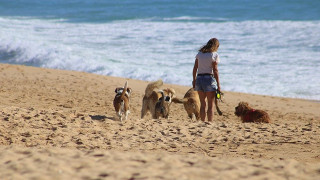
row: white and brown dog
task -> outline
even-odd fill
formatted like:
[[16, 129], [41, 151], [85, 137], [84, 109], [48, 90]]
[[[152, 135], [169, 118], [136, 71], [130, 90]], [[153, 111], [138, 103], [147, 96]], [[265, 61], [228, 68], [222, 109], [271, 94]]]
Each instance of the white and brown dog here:
[[132, 89], [128, 87], [128, 82], [126, 81], [125, 85], [123, 88], [121, 87], [116, 88], [115, 91], [116, 95], [115, 95], [113, 103], [116, 113], [117, 117], [122, 121], [124, 115], [124, 119], [127, 120], [128, 114], [130, 113], [129, 106], [129, 101], [132, 90]]
[[159, 90], [159, 89], [163, 84], [163, 82], [160, 78], [160, 80], [153, 82], [149, 83], [145, 90], [145, 94], [143, 98], [141, 114], [141, 118], [142, 120], [149, 110], [151, 112], [152, 118], [157, 119], [161, 116], [168, 119], [170, 103], [171, 104], [172, 103], [172, 99], [175, 93], [174, 89], [170, 88]]

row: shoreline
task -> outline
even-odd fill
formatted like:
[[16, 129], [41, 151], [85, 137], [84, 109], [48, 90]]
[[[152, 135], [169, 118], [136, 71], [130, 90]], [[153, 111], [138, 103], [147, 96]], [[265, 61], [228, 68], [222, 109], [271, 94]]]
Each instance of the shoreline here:
[[[151, 82], [152, 81], [148, 81], [139, 79], [134, 79], [126, 77], [116, 76], [111, 76], [94, 73], [93, 73], [82, 71], [73, 70], [57, 69], [48, 68], [31, 66], [27, 65], [14, 64], [0, 63], [0, 65], [6, 65], [21, 66], [37, 68], [44, 69], [53, 70], [66, 71], [82, 73], [86, 73], [91, 74], [108, 77], [125, 79], [132, 80], [147, 82]], [[229, 91], [222, 91], [225, 92], [238, 93], [250, 95], [263, 96], [277, 98], [293, 99], [300, 100], [309, 101], [313, 102], [320, 103], [320, 100], [314, 99], [301, 98], [295, 97], [277, 96], [261, 94], [249, 93], [245, 92]], [[177, 84], [165, 83], [165, 82], [163, 83], [168, 85], [175, 86], [179, 86], [184, 87], [191, 88], [191, 86], [189, 86]]]
[[[209, 179], [216, 177], [223, 179], [240, 179], [257, 178], [286, 179], [288, 176], [293, 179], [320, 179], [320, 123], [320, 103], [304, 100], [225, 91], [224, 103], [218, 104], [224, 115], [220, 116], [214, 111], [214, 119], [211, 123], [192, 120], [188, 118], [183, 106], [179, 104], [171, 104], [169, 118], [156, 120], [148, 114], [144, 119], [140, 119], [142, 100], [148, 81], [92, 74], [84, 72], [50, 69], [19, 65], [0, 64], [0, 109], [0, 179], [21, 179], [25, 178], [46, 179], [102, 179], [106, 178], [117, 179]], [[115, 95], [114, 88], [123, 86], [127, 79], [132, 90], [132, 95], [130, 101], [131, 112], [127, 120], [121, 122], [115, 119], [115, 114], [112, 102]], [[249, 123], [242, 123], [239, 118], [234, 115], [234, 108], [239, 101], [247, 101], [253, 108], [265, 110], [273, 120], [271, 124]], [[170, 87], [175, 89], [177, 97], [182, 98], [184, 94], [190, 87], [164, 83], [163, 88]]]

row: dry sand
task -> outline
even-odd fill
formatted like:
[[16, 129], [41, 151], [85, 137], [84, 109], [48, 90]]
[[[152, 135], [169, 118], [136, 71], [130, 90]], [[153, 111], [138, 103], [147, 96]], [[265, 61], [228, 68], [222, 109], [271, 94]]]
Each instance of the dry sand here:
[[[302, 179], [320, 179], [320, 103], [313, 101], [239, 93], [225, 92], [224, 103], [219, 103], [224, 115], [219, 116], [215, 112], [214, 121], [210, 123], [190, 120], [188, 118], [182, 104], [172, 104], [169, 119], [154, 120], [149, 114], [144, 119], [140, 119], [141, 106], [145, 88], [149, 82], [130, 79], [103, 76], [81, 72], [55, 70], [15, 65], [0, 64], [0, 179], [144, 179]], [[128, 120], [121, 122], [114, 119], [115, 114], [112, 103], [115, 94], [114, 89], [123, 85], [127, 79], [133, 91], [131, 101], [131, 113]], [[271, 124], [243, 123], [234, 114], [234, 108], [240, 101], [246, 101], [255, 108], [266, 110], [269, 114], [273, 122]], [[167, 84], [162, 87], [171, 87], [175, 89], [177, 97], [182, 97], [189, 87]]]

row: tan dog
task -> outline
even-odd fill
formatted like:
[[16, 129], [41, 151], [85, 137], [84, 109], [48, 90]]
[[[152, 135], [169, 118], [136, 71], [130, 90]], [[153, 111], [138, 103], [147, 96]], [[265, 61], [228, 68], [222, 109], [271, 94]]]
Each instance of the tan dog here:
[[236, 116], [241, 117], [242, 122], [257, 122], [270, 123], [271, 121], [268, 114], [265, 111], [261, 110], [256, 110], [250, 107], [247, 102], [240, 102], [236, 108], [235, 106], [235, 114]]
[[[201, 105], [199, 96], [197, 91], [193, 91], [195, 90], [192, 88], [190, 88], [186, 93], [183, 99], [175, 98], [172, 99], [172, 102], [177, 103], [183, 103], [184, 105], [184, 107], [187, 112], [189, 118], [193, 119], [194, 116], [198, 121], [200, 118], [200, 107]], [[216, 109], [219, 115], [222, 115], [222, 113], [219, 108], [217, 99], [215, 99], [215, 103]]]
[[192, 88], [190, 88], [186, 93], [183, 99], [175, 98], [174, 98], [171, 100], [175, 103], [183, 103], [184, 105], [185, 111], [186, 109], [189, 118], [193, 119], [195, 117], [198, 121], [200, 118], [200, 101], [199, 96], [197, 91], [193, 91], [195, 90]]
[[129, 101], [132, 90], [128, 86], [128, 82], [126, 81], [125, 85], [123, 88], [121, 87], [116, 88], [115, 90], [116, 94], [114, 98], [113, 104], [117, 115], [121, 122], [123, 120], [123, 114], [126, 121], [129, 113], [130, 113], [129, 106]]
[[[141, 114], [141, 118], [142, 120], [149, 110], [151, 112], [152, 118], [157, 119], [161, 116], [165, 118], [168, 118], [169, 112], [169, 108], [172, 101], [171, 101], [175, 93], [174, 89], [170, 88], [168, 88], [156, 91], [156, 89], [159, 89], [163, 84], [163, 82], [160, 78], [160, 80], [153, 82], [149, 83], [145, 90], [145, 94], [143, 98]], [[163, 97], [162, 99], [160, 98]]]

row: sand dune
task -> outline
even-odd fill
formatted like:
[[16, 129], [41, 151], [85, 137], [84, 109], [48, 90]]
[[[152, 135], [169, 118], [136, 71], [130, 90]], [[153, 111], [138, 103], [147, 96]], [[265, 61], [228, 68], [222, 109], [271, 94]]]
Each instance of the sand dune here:
[[[320, 179], [320, 103], [306, 100], [266, 96], [229, 92], [225, 92], [224, 103], [219, 103], [224, 115], [218, 116], [216, 112], [212, 123], [189, 120], [182, 104], [172, 104], [169, 119], [152, 119], [149, 113], [145, 119], [140, 119], [140, 114], [143, 94], [148, 82], [130, 79], [104, 76], [80, 72], [55, 70], [14, 65], [0, 64], [0, 146], [0, 179]], [[133, 91], [131, 101], [131, 113], [127, 121], [116, 121], [112, 102], [115, 94], [113, 89], [123, 85], [127, 79]], [[239, 118], [234, 115], [234, 108], [239, 101], [247, 101], [255, 108], [263, 109], [269, 113], [272, 123], [268, 124], [250, 123], [241, 123]], [[163, 87], [171, 87], [175, 89], [177, 97], [182, 97], [189, 87], [167, 84]]]

